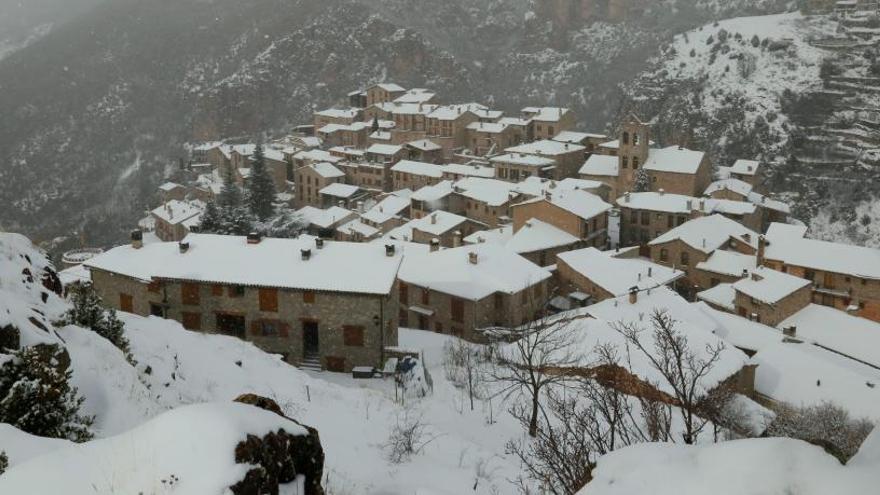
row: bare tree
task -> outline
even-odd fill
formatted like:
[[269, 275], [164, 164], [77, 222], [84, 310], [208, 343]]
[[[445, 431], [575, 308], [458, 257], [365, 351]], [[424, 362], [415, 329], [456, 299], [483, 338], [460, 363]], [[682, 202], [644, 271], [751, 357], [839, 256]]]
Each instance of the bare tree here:
[[571, 319], [555, 319], [543, 316], [510, 332], [517, 339], [509, 344], [499, 347], [496, 353], [496, 364], [490, 373], [489, 380], [504, 385], [499, 393], [507, 398], [517, 394], [528, 399], [528, 433], [532, 438], [537, 436], [542, 392], [550, 385], [561, 382], [565, 378], [565, 374], [580, 362], [572, 350], [573, 336], [570, 330]]
[[414, 455], [421, 453], [427, 445], [438, 437], [429, 433], [429, 428], [422, 418], [407, 408], [403, 413], [398, 415], [395, 423], [384, 446], [387, 451], [387, 457], [390, 462], [397, 464], [407, 461]]
[[480, 347], [460, 339], [448, 342], [444, 346], [444, 370], [446, 378], [455, 386], [467, 390], [470, 402], [470, 410], [474, 411], [474, 399], [479, 398], [483, 394], [482, 387], [482, 371], [480, 367], [483, 361]]
[[650, 364], [662, 377], [664, 382], [672, 391], [682, 418], [684, 427], [681, 439], [688, 444], [695, 443], [699, 435], [713, 418], [713, 413], [723, 410], [724, 405], [730, 398], [730, 394], [721, 392], [711, 393], [703, 388], [703, 382], [720, 360], [726, 346], [720, 341], [714, 345], [708, 344], [702, 353], [695, 352], [689, 345], [687, 337], [676, 329], [676, 321], [664, 311], [655, 309], [650, 318], [653, 345], [646, 345], [642, 334], [646, 331], [636, 323], [627, 323], [619, 322], [612, 325], [625, 339], [627, 346], [643, 354]]

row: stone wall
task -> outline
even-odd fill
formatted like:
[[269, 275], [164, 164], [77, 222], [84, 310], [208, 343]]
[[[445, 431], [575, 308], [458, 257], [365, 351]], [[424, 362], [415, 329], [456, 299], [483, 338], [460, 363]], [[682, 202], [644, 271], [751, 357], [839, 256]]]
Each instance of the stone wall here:
[[750, 319], [752, 314], [757, 315], [758, 321], [766, 325], [773, 326], [777, 325], [790, 316], [807, 306], [811, 301], [811, 287], [807, 285], [773, 304], [768, 304], [754, 299], [738, 291], [735, 296], [735, 305], [737, 314]]

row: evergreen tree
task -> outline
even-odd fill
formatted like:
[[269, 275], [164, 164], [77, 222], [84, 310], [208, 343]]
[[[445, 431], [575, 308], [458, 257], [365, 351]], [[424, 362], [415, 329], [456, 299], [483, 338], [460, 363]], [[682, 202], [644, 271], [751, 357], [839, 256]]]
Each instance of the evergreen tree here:
[[221, 214], [214, 200], [210, 199], [207, 204], [205, 210], [200, 217], [199, 232], [206, 233], [215, 233], [220, 229], [221, 221]]
[[219, 206], [226, 208], [239, 206], [242, 202], [241, 192], [238, 187], [233, 178], [231, 169], [226, 169], [223, 174], [223, 185], [217, 199]]
[[79, 409], [85, 399], [78, 396], [78, 390], [69, 383], [72, 372], [60, 363], [69, 362], [69, 356], [57, 345], [41, 345], [21, 349], [12, 354], [12, 358], [0, 365], [0, 423], [7, 423], [30, 434], [54, 438], [61, 438], [81, 442], [93, 438], [89, 429], [95, 418], [79, 415]]
[[0, 451], [0, 475], [1, 475], [5, 472], [8, 467], [9, 463], [8, 461], [8, 457], [5, 452], [6, 451]]
[[650, 180], [646, 171], [641, 167], [636, 174], [635, 180], [633, 186], [634, 192], [646, 192], [650, 190]]
[[78, 285], [73, 288], [71, 294], [72, 307], [64, 314], [60, 323], [64, 325], [75, 325], [85, 328], [90, 329], [108, 340], [115, 346], [124, 352], [128, 361], [133, 362], [130, 352], [129, 343], [124, 335], [124, 324], [117, 318], [114, 310], [105, 310], [97, 293], [90, 285]]
[[379, 131], [379, 125], [378, 116], [374, 116], [371, 127], [371, 134], [376, 132]]
[[262, 145], [258, 143], [254, 152], [249, 180], [247, 185], [248, 189], [248, 194], [247, 198], [251, 212], [258, 218], [264, 221], [271, 217], [274, 211], [275, 186], [272, 178], [267, 171]]

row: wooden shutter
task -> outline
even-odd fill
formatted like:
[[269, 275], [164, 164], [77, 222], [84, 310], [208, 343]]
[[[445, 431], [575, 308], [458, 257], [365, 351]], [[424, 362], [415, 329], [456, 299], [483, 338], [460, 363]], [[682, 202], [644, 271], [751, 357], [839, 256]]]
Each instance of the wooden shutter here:
[[408, 304], [408, 285], [403, 282], [399, 282], [399, 299], [401, 304]]
[[343, 328], [343, 338], [345, 346], [362, 347], [364, 346], [364, 327], [362, 326], [345, 325]]
[[188, 305], [198, 305], [200, 302], [199, 285], [194, 283], [183, 283], [181, 286], [181, 296], [183, 304]]
[[212, 295], [215, 296], [222, 296], [223, 294], [223, 287], [224, 286], [216, 284], [212, 286]]
[[464, 303], [462, 299], [456, 298], [451, 298], [451, 312], [452, 320], [456, 322], [463, 322], [464, 318]]
[[303, 301], [304, 303], [308, 303], [310, 304], [315, 303], [316, 297], [315, 292], [311, 291], [307, 291], [303, 292]]
[[120, 296], [120, 310], [124, 312], [133, 312], [133, 300], [132, 296], [128, 294], [120, 293], [119, 298]]
[[272, 312], [278, 312], [278, 293], [277, 289], [271, 288], [261, 288], [259, 291], [259, 303], [261, 311]]

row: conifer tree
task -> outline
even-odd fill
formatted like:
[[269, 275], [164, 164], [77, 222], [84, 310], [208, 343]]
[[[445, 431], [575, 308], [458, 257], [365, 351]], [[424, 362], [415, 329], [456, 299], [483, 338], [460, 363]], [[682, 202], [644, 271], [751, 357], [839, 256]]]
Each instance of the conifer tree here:
[[93, 434], [88, 430], [94, 421], [94, 417], [79, 415], [79, 409], [85, 399], [78, 396], [78, 390], [69, 383], [72, 372], [60, 363], [69, 362], [69, 356], [57, 345], [41, 345], [24, 348], [13, 353], [12, 358], [0, 365], [0, 423], [7, 423], [30, 434], [54, 438], [61, 438], [79, 442], [91, 439]]
[[378, 116], [374, 116], [371, 127], [371, 134], [377, 132], [380, 128], [378, 120]]
[[221, 221], [221, 214], [214, 200], [210, 199], [207, 204], [205, 210], [200, 217], [199, 232], [206, 233], [215, 233], [220, 229]]
[[633, 186], [634, 192], [648, 192], [650, 189], [650, 180], [648, 175], [646, 171], [641, 167], [636, 174], [635, 180]]
[[127, 360], [133, 362], [130, 352], [129, 343], [124, 334], [124, 324], [118, 319], [114, 310], [105, 310], [97, 293], [90, 285], [79, 285], [73, 288], [71, 294], [72, 307], [65, 313], [60, 323], [64, 325], [76, 325], [93, 331], [111, 342], [115, 346], [125, 353]]
[[231, 169], [226, 169], [223, 174], [223, 185], [217, 199], [219, 206], [226, 208], [239, 206], [242, 201], [241, 192], [235, 183], [233, 178]]
[[247, 186], [248, 190], [248, 201], [251, 212], [258, 218], [263, 221], [267, 220], [274, 212], [275, 185], [273, 180], [266, 168], [265, 157], [263, 152], [262, 145], [258, 143], [254, 152], [250, 175]]

